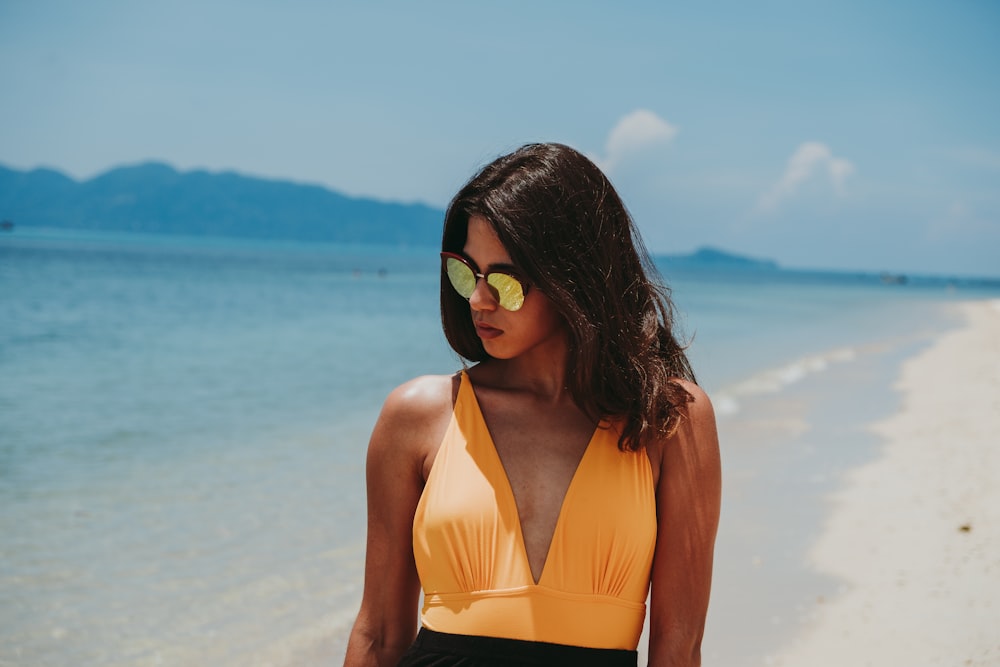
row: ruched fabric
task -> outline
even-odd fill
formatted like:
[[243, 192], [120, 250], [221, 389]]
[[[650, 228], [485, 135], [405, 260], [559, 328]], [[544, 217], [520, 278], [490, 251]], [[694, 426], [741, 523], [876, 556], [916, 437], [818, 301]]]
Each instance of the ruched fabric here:
[[440, 633], [486, 636], [596, 648], [635, 650], [642, 628], [656, 536], [655, 489], [646, 452], [621, 452], [617, 446], [618, 433], [609, 423], [596, 428], [566, 493], [541, 576], [536, 584], [530, 571], [513, 492], [482, 415], [469, 377], [463, 373], [453, 415], [418, 504], [413, 527], [414, 556], [424, 593], [422, 626]]

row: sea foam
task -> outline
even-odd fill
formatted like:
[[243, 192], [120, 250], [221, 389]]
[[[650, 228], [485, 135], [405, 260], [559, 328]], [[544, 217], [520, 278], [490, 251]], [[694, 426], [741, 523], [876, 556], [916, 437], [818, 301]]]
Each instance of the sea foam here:
[[712, 397], [717, 416], [727, 417], [739, 413], [741, 404], [740, 399], [778, 392], [789, 386], [799, 382], [809, 376], [829, 369], [831, 365], [850, 361], [858, 357], [859, 351], [852, 347], [840, 347], [820, 354], [803, 357], [784, 365], [772, 368], [756, 373], [745, 379], [724, 387]]

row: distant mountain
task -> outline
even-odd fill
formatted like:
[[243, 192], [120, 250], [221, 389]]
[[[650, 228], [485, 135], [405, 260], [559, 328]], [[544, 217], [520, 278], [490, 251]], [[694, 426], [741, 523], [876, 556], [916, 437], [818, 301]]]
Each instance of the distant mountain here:
[[672, 255], [662, 256], [658, 258], [667, 265], [674, 268], [698, 267], [713, 268], [736, 269], [775, 270], [779, 268], [777, 263], [773, 260], [757, 259], [734, 254], [710, 247], [702, 247], [693, 253], [685, 255]]
[[[439, 244], [444, 212], [426, 205], [397, 203], [350, 197], [322, 187], [244, 176], [232, 172], [214, 173], [202, 171], [179, 172], [167, 164], [154, 162], [112, 169], [90, 180], [78, 182], [55, 170], [17, 171], [0, 166], [0, 221], [9, 221], [18, 226], [27, 226], [203, 236], [435, 247]], [[773, 269], [778, 267], [773, 261], [753, 259], [706, 247], [692, 254], [658, 257], [674, 268], [691, 267]]]
[[374, 243], [397, 246], [436, 246], [440, 241], [443, 211], [421, 204], [405, 204], [350, 197], [322, 187], [250, 177], [230, 172], [214, 173], [203, 171], [179, 172], [167, 164], [150, 163], [117, 168], [80, 183], [55, 170], [39, 169], [26, 172], [0, 167], [0, 218], [21, 226], [30, 226], [153, 233], [351, 243]]

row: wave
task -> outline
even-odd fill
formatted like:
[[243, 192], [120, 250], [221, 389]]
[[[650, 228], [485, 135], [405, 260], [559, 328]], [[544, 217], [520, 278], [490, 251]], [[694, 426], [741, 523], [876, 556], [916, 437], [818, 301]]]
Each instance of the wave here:
[[851, 361], [857, 358], [861, 350], [851, 347], [840, 347], [820, 354], [803, 357], [780, 367], [767, 369], [753, 375], [746, 379], [725, 387], [712, 396], [716, 414], [722, 418], [737, 414], [741, 407], [741, 400], [750, 397], [776, 393], [812, 375], [825, 371], [835, 364]]

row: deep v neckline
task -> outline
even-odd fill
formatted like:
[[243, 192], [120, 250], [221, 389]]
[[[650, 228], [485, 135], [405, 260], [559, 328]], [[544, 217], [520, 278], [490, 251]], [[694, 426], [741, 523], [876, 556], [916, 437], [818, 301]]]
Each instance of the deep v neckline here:
[[467, 385], [478, 418], [481, 422], [489, 440], [489, 449], [502, 473], [505, 491], [513, 509], [517, 528], [517, 538], [520, 544], [520, 552], [525, 570], [533, 586], [539, 586], [544, 579], [549, 568], [553, 548], [556, 544], [556, 538], [564, 522], [567, 500], [570, 496], [600, 430], [600, 423], [595, 427], [578, 461], [561, 500], [554, 529], [550, 536], [541, 571], [536, 579], [532, 571], [518, 505], [509, 474], [496, 446], [496, 442], [487, 422], [474, 387], [467, 373], [463, 373], [463, 380]]

